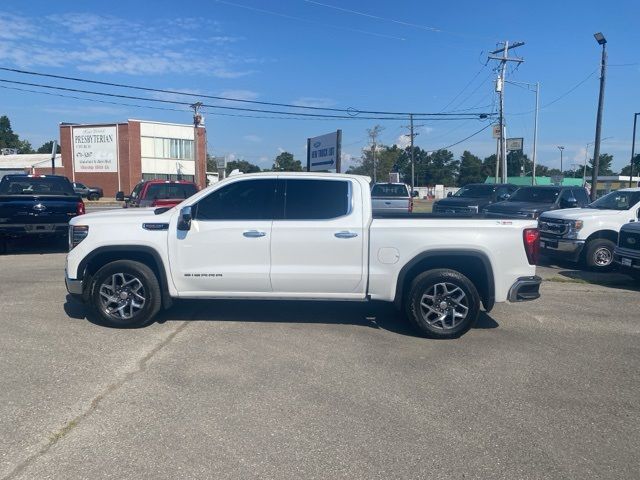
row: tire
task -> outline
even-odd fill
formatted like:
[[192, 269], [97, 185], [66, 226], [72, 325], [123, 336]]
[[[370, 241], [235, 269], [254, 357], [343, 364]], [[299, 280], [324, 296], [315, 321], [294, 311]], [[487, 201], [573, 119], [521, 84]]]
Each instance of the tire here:
[[[435, 269], [421, 273], [415, 278], [407, 292], [404, 303], [406, 314], [409, 320], [421, 335], [428, 337], [446, 339], [459, 337], [471, 328], [477, 320], [479, 314], [480, 300], [478, 293], [473, 283], [465, 276], [457, 271], [446, 269]], [[453, 314], [465, 315], [461, 318], [456, 318]]]
[[606, 239], [593, 239], [587, 243], [585, 251], [585, 263], [587, 267], [595, 271], [607, 271], [613, 269], [613, 254], [616, 244], [610, 240]]
[[158, 280], [154, 272], [146, 265], [139, 262], [127, 260], [119, 260], [107, 264], [98, 270], [93, 279], [90, 294], [91, 303], [101, 323], [107, 326], [119, 328], [132, 328], [145, 326], [150, 323], [161, 308], [161, 292]]
[[97, 193], [90, 193], [89, 195], [88, 193], [87, 199], [91, 201], [95, 201], [99, 200], [100, 197], [99, 196]]

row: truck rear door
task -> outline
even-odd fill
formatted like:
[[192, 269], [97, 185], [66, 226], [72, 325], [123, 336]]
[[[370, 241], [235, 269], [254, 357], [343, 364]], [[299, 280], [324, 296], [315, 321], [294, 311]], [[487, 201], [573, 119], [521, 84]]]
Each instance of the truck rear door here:
[[274, 293], [299, 294], [303, 297], [364, 297], [366, 282], [364, 272], [365, 258], [364, 254], [366, 231], [363, 221], [363, 205], [361, 188], [359, 184], [346, 179], [285, 178], [279, 179], [284, 185], [285, 198], [283, 218], [274, 220], [272, 230], [271, 257], [271, 282]]

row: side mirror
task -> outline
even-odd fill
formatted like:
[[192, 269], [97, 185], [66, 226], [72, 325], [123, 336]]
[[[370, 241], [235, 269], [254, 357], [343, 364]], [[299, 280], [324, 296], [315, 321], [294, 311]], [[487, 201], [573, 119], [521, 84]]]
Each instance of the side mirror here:
[[562, 201], [561, 204], [564, 208], [574, 208], [576, 207], [578, 203], [576, 198], [572, 197]]
[[412, 197], [418, 197], [419, 193], [418, 191], [414, 190], [412, 193]]
[[116, 193], [115, 200], [118, 201], [124, 201], [125, 199], [124, 193], [123, 191], [119, 191]]
[[186, 206], [181, 209], [179, 215], [177, 226], [178, 231], [186, 231], [190, 230], [192, 218], [192, 206]]
[[506, 193], [504, 193], [500, 195], [499, 194], [498, 199], [499, 201], [503, 201], [507, 200], [510, 196], [510, 194]]
[[451, 191], [450, 190], [447, 194], [447, 197], [451, 197], [453, 195]]

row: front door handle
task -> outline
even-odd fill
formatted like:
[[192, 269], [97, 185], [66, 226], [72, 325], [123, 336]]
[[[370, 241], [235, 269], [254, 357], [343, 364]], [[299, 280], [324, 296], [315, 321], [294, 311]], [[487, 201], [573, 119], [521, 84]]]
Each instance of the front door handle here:
[[243, 232], [243, 236], [246, 237], [251, 238], [255, 238], [264, 237], [266, 234], [266, 232], [259, 231], [255, 230], [251, 230]]
[[358, 236], [358, 233], [346, 231], [335, 232], [334, 236], [338, 238], [353, 238]]

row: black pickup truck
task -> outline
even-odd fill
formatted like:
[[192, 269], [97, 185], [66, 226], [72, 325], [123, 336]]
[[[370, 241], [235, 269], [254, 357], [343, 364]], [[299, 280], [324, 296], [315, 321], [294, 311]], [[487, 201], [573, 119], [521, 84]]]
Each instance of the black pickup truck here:
[[68, 236], [68, 223], [71, 218], [85, 213], [85, 206], [80, 196], [75, 192], [71, 183], [66, 177], [53, 175], [5, 175], [0, 181], [0, 254], [6, 251], [7, 239], [36, 236], [63, 237]]

